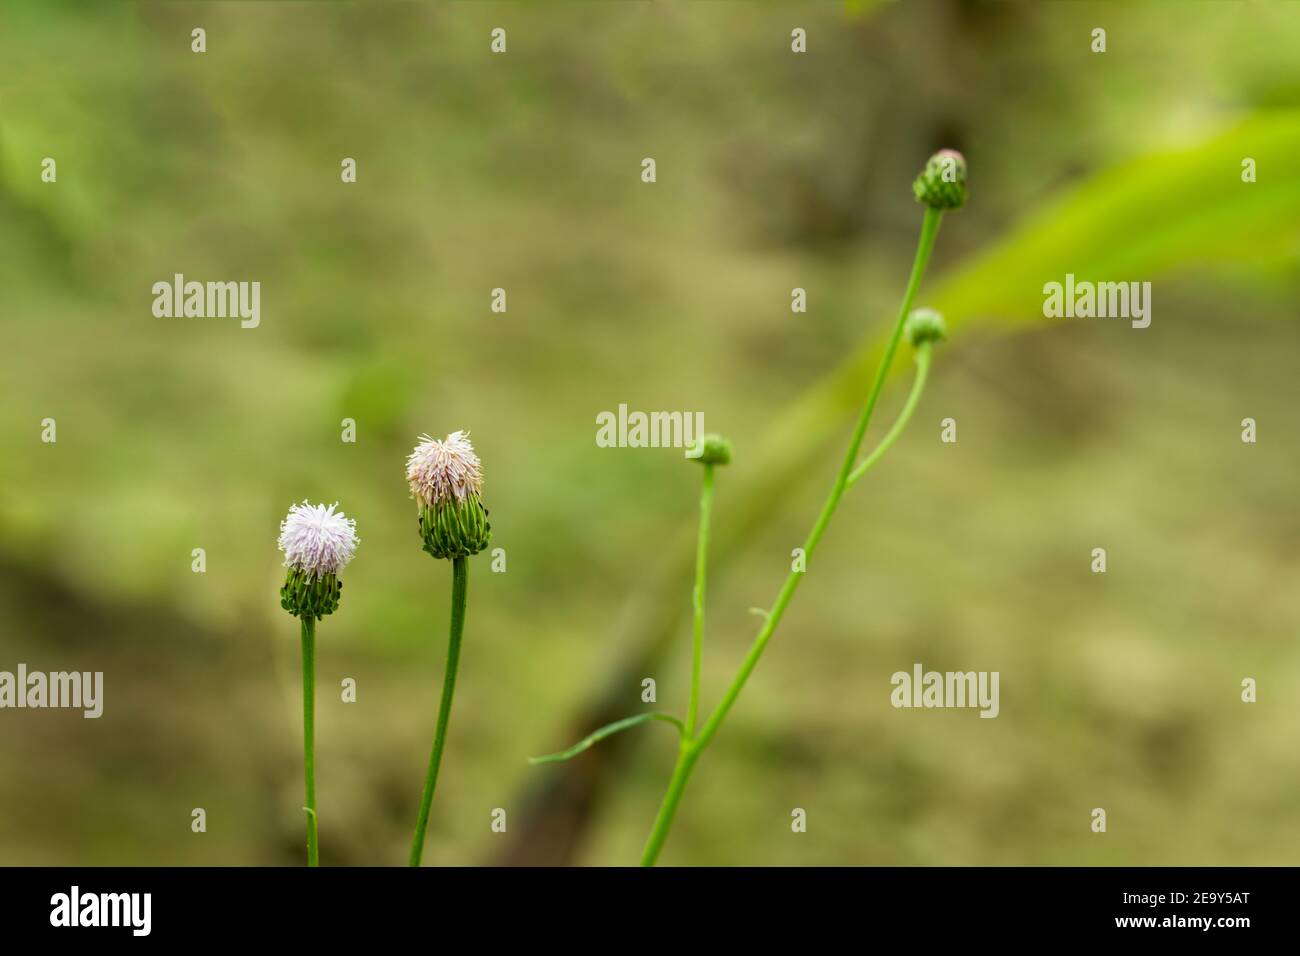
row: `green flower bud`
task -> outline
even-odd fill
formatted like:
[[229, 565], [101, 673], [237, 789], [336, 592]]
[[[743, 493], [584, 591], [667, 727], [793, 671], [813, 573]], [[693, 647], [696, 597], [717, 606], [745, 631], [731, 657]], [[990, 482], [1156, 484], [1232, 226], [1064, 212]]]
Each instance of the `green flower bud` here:
[[913, 349], [924, 343], [941, 343], [947, 336], [946, 324], [941, 314], [929, 308], [920, 308], [912, 310], [905, 321], [904, 332]]
[[966, 162], [962, 154], [954, 150], [944, 149], [934, 154], [927, 162], [925, 168], [914, 182], [913, 187], [916, 200], [938, 210], [954, 210], [960, 208], [967, 200]]
[[435, 558], [452, 559], [474, 555], [485, 549], [490, 540], [491, 530], [487, 511], [478, 495], [470, 495], [462, 501], [455, 498], [442, 499], [431, 505], [421, 505], [418, 512], [419, 528], [424, 550]]
[[298, 568], [290, 568], [280, 592], [282, 607], [296, 617], [304, 619], [320, 619], [336, 610], [340, 600], [342, 583], [334, 573], [315, 575]]
[[687, 451], [686, 457], [708, 465], [725, 465], [730, 463], [732, 456], [732, 448], [731, 443], [720, 435], [710, 434], [701, 437], [692, 448]]

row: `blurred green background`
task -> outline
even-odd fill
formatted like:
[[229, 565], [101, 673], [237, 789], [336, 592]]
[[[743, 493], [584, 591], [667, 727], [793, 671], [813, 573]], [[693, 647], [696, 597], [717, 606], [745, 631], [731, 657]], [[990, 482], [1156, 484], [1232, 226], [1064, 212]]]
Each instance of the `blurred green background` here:
[[[298, 624], [279, 608], [278, 522], [294, 500], [340, 501], [363, 539], [338, 612], [319, 626], [318, 776], [323, 865], [404, 863], [429, 746], [445, 650], [449, 570], [420, 552], [402, 462], [419, 433], [469, 428], [484, 463], [495, 545], [507, 550], [507, 573], [473, 561], [466, 647], [426, 863], [635, 863], [672, 765], [672, 732], [650, 724], [562, 765], [530, 768], [525, 757], [565, 747], [605, 719], [641, 712], [641, 678], [657, 679], [660, 710], [686, 710], [690, 554], [700, 473], [674, 450], [598, 449], [594, 416], [615, 408], [697, 410], [736, 443], [736, 462], [720, 475], [705, 679], [709, 707], [736, 667], [830, 483], [910, 263], [920, 216], [909, 183], [933, 148], [960, 147], [970, 160], [971, 203], [946, 220], [921, 301], [944, 309], [954, 330], [911, 429], [843, 505], [781, 630], [687, 790], [665, 864], [1294, 864], [1300, 844], [1297, 466], [1300, 338], [1300, 5], [1288, 3], [817, 3], [5, 3], [0, 19], [0, 670], [103, 670], [105, 713], [0, 710], [0, 864], [299, 864], [303, 861]], [[892, 709], [888, 676], [919, 661], [929, 669], [1000, 671], [1002, 715]], [[1065, 274], [1153, 282], [1153, 324], [1042, 318], [1042, 287]], [[186, 277], [262, 282], [262, 326], [152, 316], [152, 282]], [[884, 395], [877, 435], [903, 398], [901, 375]], [[1089, 573], [1091, 548], [1108, 548], [1108, 574]], [[508, 54], [489, 53], [491, 28], [507, 29]], [[939, 443], [943, 417], [958, 420], [958, 444]], [[1240, 702], [1242, 678], [1259, 680], [1259, 703]], [[508, 314], [488, 310], [492, 288], [508, 290]], [[341, 158], [357, 159], [358, 183], [340, 183]], [[1108, 833], [1090, 832], [1091, 808], [1107, 808]], [[791, 314], [791, 288], [807, 289], [808, 313]], [[1258, 444], [1239, 441], [1245, 416], [1258, 420]], [[808, 31], [808, 53], [790, 53], [792, 28]], [[207, 53], [189, 52], [193, 27], [207, 29]], [[807, 810], [808, 832], [791, 833], [791, 808]], [[58, 160], [58, 183], [40, 182], [45, 156]], [[1092, 28], [1107, 29], [1107, 53], [1090, 52]], [[1257, 159], [1258, 182], [1241, 182], [1242, 157]], [[657, 159], [658, 182], [640, 182], [644, 156]], [[192, 808], [207, 810], [207, 833], [190, 832]], [[57, 419], [58, 443], [40, 443], [45, 417]], [[356, 418], [357, 443], [340, 441], [342, 418]], [[338, 699], [343, 678], [357, 680], [357, 703]], [[190, 572], [195, 547], [207, 550], [207, 573]]]

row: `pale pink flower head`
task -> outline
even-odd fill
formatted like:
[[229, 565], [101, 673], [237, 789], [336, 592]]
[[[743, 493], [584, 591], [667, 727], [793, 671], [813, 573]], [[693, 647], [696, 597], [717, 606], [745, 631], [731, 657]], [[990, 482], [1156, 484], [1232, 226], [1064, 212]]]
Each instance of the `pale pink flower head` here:
[[337, 509], [338, 503], [327, 506], [321, 504], [311, 505], [305, 499], [302, 504], [292, 505], [285, 519], [281, 522], [278, 546], [285, 553], [284, 566], [302, 571], [312, 577], [335, 574], [350, 562], [359, 542], [355, 529], [355, 521]]
[[463, 504], [468, 498], [481, 496], [483, 478], [479, 459], [474, 451], [467, 432], [454, 431], [443, 442], [423, 434], [407, 461], [406, 477], [412, 494], [422, 506], [431, 507], [448, 500]]

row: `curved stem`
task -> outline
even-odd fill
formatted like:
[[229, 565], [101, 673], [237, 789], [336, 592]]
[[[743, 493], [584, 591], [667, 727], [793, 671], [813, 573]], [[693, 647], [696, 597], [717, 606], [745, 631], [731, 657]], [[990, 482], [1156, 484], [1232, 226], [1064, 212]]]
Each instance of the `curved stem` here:
[[409, 866], [418, 867], [421, 863], [431, 806], [435, 790], [454, 693], [465, 614], [468, 578], [467, 557], [453, 558], [452, 568], [453, 576], [448, 652], [434, 740], [409, 860]]
[[851, 488], [888, 450], [904, 430], [919, 401], [924, 389], [932, 359], [933, 347], [931, 342], [923, 342], [918, 347], [916, 355], [917, 369], [912, 388], [898, 417], [890, 430], [877, 446], [850, 475], [847, 484]]
[[694, 618], [692, 672], [689, 703], [685, 726], [686, 738], [694, 736], [699, 705], [707, 563], [715, 466], [706, 462], [700, 501], [700, 514], [697, 544], [696, 573], [693, 595]]
[[314, 746], [315, 620], [308, 616], [301, 619], [301, 635], [303, 682], [304, 742], [305, 804], [307, 816], [307, 851], [309, 867], [318, 867], [319, 860], [315, 783]]
[[[792, 570], [731, 684], [695, 738], [683, 744], [678, 761], [643, 854], [642, 866], [653, 866], [664, 843], [686, 784], [700, 754], [709, 744], [737, 699], [780, 621], [802, 579], [804, 572]], [[927, 206], [910, 276], [893, 329], [864, 406], [854, 430], [846, 456], [828, 497], [804, 544], [805, 561], [810, 560], [828, 525], [848, 484], [873, 412], [902, 335], [904, 323], [920, 285], [943, 215], [943, 211]]]
[[671, 715], [656, 712], [637, 715], [612, 722], [594, 731], [576, 744], [566, 750], [528, 759], [530, 764], [540, 764], [566, 761], [584, 752], [596, 743], [611, 735], [652, 720], [664, 721], [673, 724], [679, 732], [679, 738], [685, 736], [685, 727], [681, 720]]

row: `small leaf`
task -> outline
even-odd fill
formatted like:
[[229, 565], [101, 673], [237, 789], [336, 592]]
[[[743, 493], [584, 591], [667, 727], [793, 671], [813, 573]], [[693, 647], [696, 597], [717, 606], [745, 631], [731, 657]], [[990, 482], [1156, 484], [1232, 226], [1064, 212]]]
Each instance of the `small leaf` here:
[[680, 734], [685, 732], [684, 726], [678, 718], [662, 713], [646, 713], [612, 722], [600, 728], [567, 750], [547, 755], [529, 758], [529, 763], [536, 764], [565, 761], [583, 752], [602, 739], [618, 732], [651, 720], [660, 720], [669, 722], [676, 726]]

